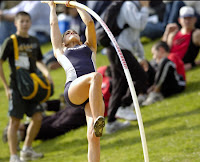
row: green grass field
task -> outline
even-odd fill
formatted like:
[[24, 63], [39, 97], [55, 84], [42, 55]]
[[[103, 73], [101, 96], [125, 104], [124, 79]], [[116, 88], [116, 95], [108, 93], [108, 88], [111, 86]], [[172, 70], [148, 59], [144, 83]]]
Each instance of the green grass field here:
[[[162, 101], [146, 107], [142, 107], [141, 110], [147, 142], [150, 162], [196, 162], [200, 161], [200, 106], [199, 100], [200, 96], [200, 67], [187, 72], [187, 88], [182, 94], [176, 95]], [[35, 161], [38, 162], [87, 162], [87, 150], [86, 127], [81, 127], [81, 128], [70, 132], [54, 139], [46, 141], [36, 141], [33, 143], [33, 147], [36, 151], [40, 151], [45, 154], [45, 158]], [[131, 126], [129, 128], [120, 131], [111, 135], [104, 134], [101, 140], [101, 162], [140, 162], [144, 161], [142, 146], [137, 121], [133, 121]], [[8, 107], [8, 102], [4, 92], [2, 82], [0, 82], [0, 132], [2, 132], [8, 121], [7, 111]], [[65, 75], [64, 70], [61, 68], [51, 72], [55, 86], [55, 94], [50, 99], [57, 99], [63, 91], [65, 80]], [[9, 154], [8, 145], [3, 143], [0, 139], [0, 162], [4, 162], [9, 161]], [[106, 56], [99, 54], [97, 56], [97, 66], [107, 65], [108, 61]], [[154, 42], [144, 45], [146, 56], [149, 61], [151, 58], [150, 50], [153, 43]], [[7, 63], [5, 63], [4, 68], [6, 72], [6, 77], [9, 78], [9, 68]], [[43, 52], [43, 53], [52, 47], [48, 44], [41, 47]], [[24, 145], [22, 142], [20, 146]]]

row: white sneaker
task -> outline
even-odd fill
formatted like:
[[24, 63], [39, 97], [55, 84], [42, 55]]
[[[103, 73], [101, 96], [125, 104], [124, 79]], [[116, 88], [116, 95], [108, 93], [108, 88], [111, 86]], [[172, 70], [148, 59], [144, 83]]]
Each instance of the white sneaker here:
[[142, 94], [138, 95], [138, 102], [140, 106], [147, 98], [147, 95], [145, 94]]
[[124, 119], [127, 120], [137, 120], [137, 117], [133, 110], [133, 107], [127, 106], [129, 107], [122, 108], [124, 107], [119, 107], [117, 112], [116, 113], [115, 117], [118, 118]]
[[146, 100], [142, 103], [142, 106], [146, 106], [154, 103], [158, 101], [160, 101], [164, 99], [163, 95], [161, 93], [151, 92], [148, 96]]
[[107, 134], [111, 134], [121, 129], [128, 128], [126, 127], [130, 126], [130, 122], [128, 121], [123, 122], [123, 123], [116, 120], [116, 121], [109, 123], [106, 124], [105, 129], [106, 127], [106, 132]]
[[16, 155], [10, 157], [10, 162], [22, 162], [17, 155], [15, 156]]
[[40, 159], [38, 158], [42, 158], [45, 156], [41, 153], [37, 153], [31, 148], [26, 149], [24, 152], [24, 150], [20, 151], [20, 160], [24, 161], [33, 160]]

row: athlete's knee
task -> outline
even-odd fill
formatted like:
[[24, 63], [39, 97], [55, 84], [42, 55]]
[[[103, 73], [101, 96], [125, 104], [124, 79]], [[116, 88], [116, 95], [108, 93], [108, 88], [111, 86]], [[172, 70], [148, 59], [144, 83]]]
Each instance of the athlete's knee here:
[[92, 139], [92, 131], [93, 133], [92, 127], [89, 127], [87, 131], [87, 137], [88, 141], [91, 141]]
[[94, 132], [93, 127], [90, 127], [87, 132], [87, 138], [89, 143], [94, 143], [98, 141], [98, 139], [95, 135]]
[[101, 84], [103, 79], [103, 77], [101, 73], [97, 72], [95, 72], [94, 74], [93, 72], [92, 82], [99, 83]]

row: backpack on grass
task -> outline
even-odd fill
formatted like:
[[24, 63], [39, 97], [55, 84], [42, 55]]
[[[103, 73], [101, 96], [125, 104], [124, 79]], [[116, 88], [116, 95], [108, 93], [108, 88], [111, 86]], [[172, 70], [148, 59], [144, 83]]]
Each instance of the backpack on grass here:
[[[16, 66], [16, 73], [17, 87], [21, 95], [24, 100], [28, 100], [32, 102], [36, 102], [39, 103], [44, 102], [49, 99], [49, 97], [53, 95], [53, 84], [50, 84], [49, 80], [38, 70], [34, 73], [30, 73], [29, 70]], [[14, 34], [10, 36], [13, 41], [14, 49], [15, 60], [17, 60], [19, 55], [17, 38], [16, 37]]]

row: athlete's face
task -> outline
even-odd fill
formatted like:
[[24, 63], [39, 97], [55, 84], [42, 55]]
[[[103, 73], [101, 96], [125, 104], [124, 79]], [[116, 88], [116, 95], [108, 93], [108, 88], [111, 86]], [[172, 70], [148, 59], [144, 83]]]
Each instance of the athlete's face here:
[[80, 37], [76, 31], [72, 30], [68, 30], [64, 33], [63, 40], [63, 41], [66, 46], [72, 42], [77, 42], [77, 44], [80, 44]]
[[17, 29], [18, 32], [21, 33], [28, 33], [29, 28], [30, 30], [31, 25], [31, 21], [29, 16], [24, 15], [20, 15], [15, 21], [15, 25]]

